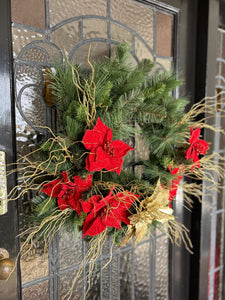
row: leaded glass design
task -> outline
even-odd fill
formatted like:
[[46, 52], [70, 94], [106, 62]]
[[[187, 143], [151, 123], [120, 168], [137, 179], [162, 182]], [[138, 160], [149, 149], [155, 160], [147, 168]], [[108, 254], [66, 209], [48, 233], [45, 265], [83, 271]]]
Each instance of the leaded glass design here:
[[[26, 18], [15, 17], [15, 20], [24, 20], [24, 24], [14, 22], [12, 27], [16, 100], [17, 144], [18, 154], [23, 155], [31, 151], [35, 141], [39, 140], [46, 135], [46, 130], [40, 127], [46, 125], [55, 129], [56, 123], [54, 107], [47, 106], [43, 98], [44, 77], [43, 72], [45, 67], [51, 67], [55, 61], [62, 62], [66, 57], [70, 60], [87, 66], [87, 55], [90, 43], [92, 47], [91, 59], [101, 59], [114, 54], [116, 45], [120, 42], [127, 42], [131, 45], [134, 64], [143, 58], [149, 58], [156, 63], [155, 71], [159, 69], [169, 70], [173, 63], [172, 51], [173, 31], [173, 13], [163, 11], [154, 4], [144, 4], [138, 1], [100, 0], [96, 1], [88, 0], [45, 0], [45, 28], [32, 26], [30, 22], [26, 25]], [[111, 300], [124, 299], [150, 300], [168, 298], [168, 239], [159, 233], [153, 233], [153, 237], [146, 237], [135, 249], [132, 243], [113, 253], [112, 259], [106, 268], [102, 268], [108, 261], [111, 255], [111, 242], [110, 238], [104, 247], [102, 255], [96, 262], [94, 273], [90, 282], [91, 287], [85, 299], [107, 299]], [[21, 263], [23, 299], [45, 299], [58, 300], [64, 298], [79, 267], [80, 261], [85, 254], [88, 246], [80, 236], [75, 240], [73, 232], [68, 231], [57, 235], [49, 248], [49, 256], [44, 255], [42, 244], [37, 242], [34, 246], [34, 255], [26, 257]], [[84, 280], [75, 286], [71, 299], [81, 299], [86, 293], [88, 283], [84, 273]], [[32, 195], [26, 195], [26, 199], [20, 202], [20, 220], [21, 232], [27, 225], [23, 217], [29, 210], [29, 200]], [[147, 155], [145, 148], [141, 140], [136, 141], [139, 154], [143, 156]]]

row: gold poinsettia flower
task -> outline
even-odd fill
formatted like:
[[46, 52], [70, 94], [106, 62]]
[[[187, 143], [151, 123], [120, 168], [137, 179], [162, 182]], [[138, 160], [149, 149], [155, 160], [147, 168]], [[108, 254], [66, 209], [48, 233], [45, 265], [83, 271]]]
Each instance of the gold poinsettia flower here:
[[128, 225], [128, 229], [124, 238], [121, 242], [119, 246], [120, 248], [124, 245], [135, 236], [135, 246], [137, 245], [147, 232], [148, 226], [152, 224], [153, 221], [157, 221], [163, 223], [165, 223], [170, 220], [174, 220], [174, 216], [172, 215], [173, 211], [172, 209], [168, 207], [169, 203], [169, 190], [165, 189], [161, 184], [159, 179], [152, 195], [143, 200], [140, 204], [139, 211], [135, 214], [134, 214], [129, 217], [130, 221], [130, 225]]

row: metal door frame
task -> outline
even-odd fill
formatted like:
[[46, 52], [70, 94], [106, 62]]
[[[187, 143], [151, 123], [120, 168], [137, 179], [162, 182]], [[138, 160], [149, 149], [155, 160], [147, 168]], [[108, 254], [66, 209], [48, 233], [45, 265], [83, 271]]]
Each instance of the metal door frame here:
[[[0, 105], [1, 109], [0, 116], [0, 150], [6, 151], [6, 160], [7, 164], [15, 163], [15, 120], [14, 103], [13, 82], [12, 78], [13, 73], [12, 50], [11, 27], [11, 22], [10, 1], [6, 0], [1, 0], [0, 3], [0, 75]], [[13, 201], [8, 203], [8, 213], [0, 217], [0, 234], [1, 238], [0, 243], [0, 247], [4, 248], [9, 250], [10, 257], [15, 261], [18, 252], [19, 246], [17, 235], [18, 235], [18, 221], [17, 202]], [[20, 272], [18, 267], [18, 272], [14, 272], [8, 281], [4, 281], [0, 282], [0, 298], [6, 300], [19, 299], [21, 294], [20, 289], [20, 276], [16, 275]], [[16, 183], [16, 176], [14, 174], [8, 178], [8, 192]]]

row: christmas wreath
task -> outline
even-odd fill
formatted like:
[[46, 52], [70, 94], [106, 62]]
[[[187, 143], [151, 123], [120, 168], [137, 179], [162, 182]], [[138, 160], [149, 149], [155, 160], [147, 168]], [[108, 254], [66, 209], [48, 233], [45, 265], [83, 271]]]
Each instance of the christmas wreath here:
[[[67, 61], [61, 65], [57, 65], [49, 73], [52, 79], [52, 87], [57, 115], [58, 128], [56, 132], [48, 128], [43, 127], [49, 137], [31, 153], [18, 159], [18, 168], [23, 175], [17, 187], [11, 190], [10, 199], [21, 198], [28, 190], [32, 190], [34, 194], [31, 205], [33, 226], [24, 232], [26, 238], [21, 249], [22, 254], [32, 247], [32, 241], [36, 236], [42, 237], [47, 245], [58, 230], [64, 226], [69, 226], [77, 232], [82, 231], [83, 236], [90, 244], [90, 249], [82, 266], [95, 260], [100, 254], [106, 235], [111, 235], [114, 242], [120, 247], [134, 238], [136, 244], [149, 232], [154, 228], [158, 228], [177, 244], [183, 241], [189, 250], [192, 244], [188, 236], [188, 230], [175, 219], [173, 208], [173, 203], [179, 186], [183, 187], [185, 204], [192, 205], [192, 196], [201, 200], [202, 194], [202, 185], [193, 180], [186, 182], [182, 177], [209, 181], [208, 192], [210, 194], [210, 187], [215, 184], [211, 170], [222, 176], [222, 168], [220, 164], [215, 165], [215, 153], [207, 154], [210, 145], [201, 138], [201, 129], [205, 127], [215, 130], [214, 126], [207, 125], [204, 113], [208, 113], [208, 119], [215, 113], [214, 101], [202, 101], [186, 112], [187, 99], [173, 97], [173, 90], [183, 83], [172, 73], [154, 72], [154, 64], [148, 59], [143, 60], [135, 66], [129, 63], [131, 54], [128, 45], [119, 45], [114, 57], [98, 62], [90, 62], [88, 57], [89, 69], [84, 69]], [[144, 146], [146, 157], [139, 157], [135, 150], [140, 141]]]

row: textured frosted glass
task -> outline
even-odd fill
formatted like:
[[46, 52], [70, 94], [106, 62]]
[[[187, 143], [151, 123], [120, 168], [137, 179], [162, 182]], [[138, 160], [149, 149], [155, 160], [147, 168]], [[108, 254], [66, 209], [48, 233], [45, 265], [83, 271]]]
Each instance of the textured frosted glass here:
[[45, 122], [45, 104], [42, 99], [40, 94], [40, 90], [38, 88], [34, 87], [28, 87], [23, 91], [21, 99], [21, 107], [23, 112], [25, 116], [33, 126], [44, 126]]
[[62, 51], [64, 55], [68, 55], [73, 48], [79, 41], [79, 25], [78, 21], [74, 21], [59, 28], [51, 34], [51, 41], [59, 47]]
[[153, 56], [149, 50], [146, 45], [137, 38], [135, 36], [135, 53], [138, 59], [141, 60], [145, 58], [147, 58], [151, 60], [152, 62], [153, 60]]
[[146, 243], [139, 246], [135, 249], [135, 299], [138, 299], [143, 300], [148, 299], [149, 293], [150, 277], [149, 279], [150, 273], [150, 246], [149, 242]]
[[122, 0], [124, 1], [116, 0], [112, 0], [111, 3], [111, 18], [127, 26], [132, 29], [143, 38], [148, 45], [153, 49], [153, 10], [149, 6], [143, 5], [134, 1], [130, 0]]
[[16, 67], [16, 71], [15, 75], [16, 77], [16, 81], [17, 93], [19, 93], [20, 89], [24, 87], [25, 85], [32, 84], [41, 85], [41, 80], [42, 72], [36, 67], [20, 64], [19, 63]]
[[112, 289], [111, 291], [112, 295], [112, 299], [119, 299], [119, 277], [118, 275], [120, 270], [119, 269], [119, 263], [118, 265], [119, 259], [119, 255], [114, 255], [111, 262], [111, 279]]
[[12, 21], [18, 23], [24, 24], [35, 27], [41, 28], [45, 28], [45, 0], [22, 0], [24, 1], [18, 0], [11, 0], [11, 7]]
[[118, 42], [132, 44], [132, 33], [125, 28], [119, 25], [112, 23], [111, 24], [111, 39]]
[[55, 47], [54, 45], [42, 42], [38, 43], [38, 46], [44, 49], [47, 53], [48, 59], [48, 63], [54, 64], [57, 60], [59, 62], [61, 59], [61, 54], [60, 50]]
[[[70, 291], [73, 281], [77, 274], [77, 271], [70, 271], [72, 272], [68, 272], [60, 276], [60, 299], [69, 299], [69, 297], [68, 292]], [[81, 281], [77, 282], [72, 291], [72, 294], [70, 299], [75, 300], [79, 300], [83, 299], [83, 285]]]
[[28, 49], [30, 50], [26, 50], [21, 57], [21, 58], [26, 60], [29, 61], [36, 61], [38, 62], [47, 63], [47, 59], [46, 52], [45, 54], [42, 50], [38, 49]]
[[49, 300], [49, 285], [48, 281], [44, 281], [43, 283], [37, 284], [30, 287], [26, 288], [22, 290], [22, 299], [25, 300]]
[[91, 52], [90, 61], [102, 59], [108, 55], [108, 48], [106, 43], [98, 42], [93, 42], [91, 43], [85, 44], [81, 46], [76, 50], [71, 59], [74, 62], [80, 64], [82, 64], [82, 67], [86, 68], [90, 68], [90, 67], [87, 61], [89, 48], [91, 44]]
[[13, 43], [12, 41], [13, 47], [13, 56], [16, 57], [22, 49], [25, 46], [31, 42], [36, 40], [40, 40], [44, 39], [45, 36], [43, 34], [32, 31], [27, 29], [17, 28], [13, 27], [12, 30], [12, 35]]
[[64, 269], [64, 268], [73, 266], [81, 262], [82, 260], [82, 237], [80, 234], [79, 237], [75, 238], [74, 234], [71, 230], [71, 232], [66, 231], [68, 232], [62, 232], [60, 235], [59, 249], [60, 265], [60, 269]]
[[[27, 256], [20, 260], [20, 266], [21, 270], [22, 282], [24, 284], [48, 275], [48, 255], [45, 255], [42, 253], [38, 254], [32, 255], [27, 255]], [[42, 249], [40, 249], [40, 252], [42, 252]]]
[[156, 67], [161, 68], [163, 67], [166, 71], [170, 71], [171, 69], [171, 61], [166, 59], [157, 58], [156, 60], [157, 64]]
[[130, 250], [131, 251], [127, 251], [120, 254], [120, 299], [133, 299], [131, 298], [132, 296], [132, 251]]
[[86, 15], [91, 15], [106, 16], [107, 14], [107, 0], [100, 0], [96, 1], [88, 0], [51, 0], [49, 1], [50, 15], [50, 22], [51, 26], [52, 26], [61, 22], [67, 19], [79, 16]]
[[156, 36], [156, 53], [157, 55], [170, 57], [172, 54], [172, 37], [173, 21], [173, 17], [170, 15], [164, 13], [158, 12], [157, 13], [157, 17]]
[[109, 299], [110, 295], [110, 283], [111, 285], [110, 278], [110, 264], [106, 264], [108, 263], [108, 260], [103, 260], [102, 262], [102, 266], [103, 266], [107, 265], [106, 266], [103, 270], [102, 268], [102, 287], [103, 287], [102, 291], [102, 295], [103, 299]]
[[88, 280], [87, 284], [87, 288], [90, 283], [90, 289], [86, 292], [87, 294], [87, 295], [86, 299], [88, 300], [97, 299], [95, 300], [100, 300], [100, 291], [101, 287], [100, 276], [100, 262], [97, 262], [95, 265], [95, 266], [92, 277], [91, 276], [90, 282]]
[[156, 258], [156, 265], [155, 282], [156, 286], [155, 287], [156, 300], [163, 300], [167, 299], [168, 291], [168, 240], [166, 236], [163, 236], [156, 239], [156, 254], [155, 252]]
[[83, 21], [83, 37], [84, 39], [101, 38], [107, 38], [107, 22], [103, 20], [90, 19], [86, 19], [84, 20]]

